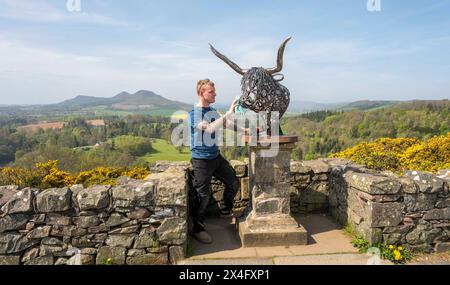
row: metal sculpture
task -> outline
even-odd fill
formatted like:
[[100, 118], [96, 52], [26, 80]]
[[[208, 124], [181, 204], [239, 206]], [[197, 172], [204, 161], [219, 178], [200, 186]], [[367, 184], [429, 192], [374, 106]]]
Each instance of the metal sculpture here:
[[[290, 94], [288, 89], [280, 83], [285, 77], [279, 73], [283, 67], [283, 56], [286, 44], [292, 38], [288, 36], [279, 47], [277, 59], [277, 67], [268, 69], [261, 67], [253, 67], [247, 70], [241, 68], [235, 63], [219, 52], [210, 44], [211, 51], [219, 58], [232, 68], [236, 72], [243, 76], [241, 82], [242, 95], [240, 99], [240, 105], [243, 107], [258, 113], [265, 112], [267, 127], [267, 135], [271, 137], [272, 116], [272, 112], [279, 112], [279, 120], [282, 117], [288, 108], [290, 100]], [[282, 76], [278, 79], [275, 79], [275, 76]], [[279, 134], [282, 135], [282, 131], [280, 127]]]

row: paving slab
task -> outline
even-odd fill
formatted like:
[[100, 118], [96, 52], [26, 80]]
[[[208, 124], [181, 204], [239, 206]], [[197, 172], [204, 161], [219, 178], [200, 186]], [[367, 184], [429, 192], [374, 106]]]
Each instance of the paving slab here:
[[202, 260], [196, 259], [190, 259], [184, 260], [178, 263], [180, 265], [274, 265], [273, 260], [268, 258], [244, 258], [242, 259], [206, 259]]
[[[330, 216], [322, 214], [315, 214], [304, 216], [295, 216], [293, 217], [308, 230], [308, 245], [298, 246], [256, 247], [243, 248], [234, 221], [230, 218], [226, 219], [212, 218], [207, 219], [207, 229], [213, 239], [213, 243], [208, 245], [202, 244], [192, 239], [190, 241], [192, 252], [191, 256], [179, 263], [189, 265], [366, 265], [371, 257], [365, 254], [360, 254], [351, 244], [351, 239], [344, 232], [343, 228], [336, 223]], [[419, 255], [407, 264], [412, 265], [450, 265], [450, 252], [448, 253]], [[379, 260], [380, 265], [392, 265], [391, 261]]]
[[408, 265], [450, 265], [450, 251], [446, 252], [429, 254], [419, 254], [415, 256], [414, 257], [409, 263], [408, 261]]
[[284, 256], [292, 256], [294, 255], [292, 251], [290, 251], [289, 247], [282, 247], [278, 246], [276, 247], [259, 247], [255, 248], [257, 256], [260, 257], [265, 257]]
[[230, 259], [239, 258], [257, 257], [255, 248], [245, 248], [241, 247], [241, 242], [237, 231], [236, 226], [231, 218], [221, 219], [223, 218], [211, 218], [206, 221], [207, 232], [212, 236], [213, 242], [212, 244], [202, 244], [191, 237], [190, 241], [193, 249], [193, 253], [190, 259], [203, 259], [207, 258], [211, 259], [226, 258]]
[[230, 218], [226, 219], [209, 217], [206, 222], [207, 230], [211, 235], [213, 240], [213, 244], [202, 244], [191, 238], [192, 252], [190, 259], [195, 260], [214, 259], [218, 259], [261, 258], [284, 257], [289, 256], [319, 254], [354, 253], [359, 252], [351, 244], [351, 239], [345, 235], [342, 227], [335, 223], [331, 216], [323, 214], [306, 215], [293, 217], [308, 230], [308, 245], [298, 246], [254, 247], [249, 247], [243, 248], [234, 221]]
[[[276, 257], [274, 259], [274, 264], [279, 265], [368, 265], [371, 261], [371, 257], [364, 254], [326, 254], [324, 255], [306, 255], [298, 256]], [[378, 262], [377, 265], [391, 265], [392, 263], [388, 261], [384, 260], [379, 260], [379, 264]]]

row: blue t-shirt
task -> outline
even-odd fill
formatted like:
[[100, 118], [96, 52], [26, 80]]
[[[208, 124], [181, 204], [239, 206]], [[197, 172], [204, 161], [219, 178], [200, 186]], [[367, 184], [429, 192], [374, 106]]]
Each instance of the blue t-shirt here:
[[216, 158], [219, 154], [218, 142], [217, 137], [215, 132], [210, 134], [202, 130], [197, 129], [196, 126], [203, 121], [210, 123], [214, 122], [216, 119], [220, 118], [220, 114], [212, 107], [199, 107], [195, 106], [189, 113], [190, 141], [191, 158], [198, 159], [212, 159]]

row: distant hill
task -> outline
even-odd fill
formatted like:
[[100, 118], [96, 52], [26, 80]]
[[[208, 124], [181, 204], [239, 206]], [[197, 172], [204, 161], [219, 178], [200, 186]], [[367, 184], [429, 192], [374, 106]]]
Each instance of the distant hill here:
[[355, 102], [327, 103], [320, 103], [309, 101], [291, 101], [289, 107], [288, 112], [303, 113], [318, 111], [327, 110], [346, 111], [354, 109], [365, 110], [369, 110], [378, 108], [382, 107], [391, 106], [405, 101], [394, 101], [372, 100], [360, 100]]
[[70, 99], [54, 105], [49, 105], [49, 107], [53, 107], [57, 106], [64, 107], [87, 107], [91, 108], [97, 106], [105, 106], [118, 110], [157, 110], [168, 109], [179, 110], [177, 109], [185, 110], [190, 109], [192, 106], [188, 104], [177, 101], [173, 101], [165, 98], [151, 91], [141, 90], [133, 94], [126, 92], [122, 92], [111, 98], [104, 98], [80, 95], [72, 99]]
[[57, 104], [52, 104], [48, 106], [52, 106], [71, 107], [79, 107], [88, 106], [92, 104], [96, 105], [99, 104], [108, 104], [107, 102], [111, 99], [109, 98], [101, 98], [97, 97], [89, 96], [78, 95], [77, 97], [67, 100]]
[[[178, 110], [190, 111], [193, 105], [182, 102], [168, 99], [151, 91], [141, 90], [133, 94], [124, 91], [112, 97], [106, 97], [108, 98], [80, 95], [56, 104], [40, 105], [0, 105], [0, 115], [5, 114], [19, 115], [24, 114], [59, 116], [63, 116], [68, 114], [87, 115], [125, 115], [138, 113], [141, 114], [167, 116]], [[340, 102], [320, 103], [311, 101], [291, 100], [286, 116], [291, 116], [318, 111], [326, 111], [375, 110], [381, 108], [414, 102], [427, 101], [425, 100], [395, 101], [379, 100], [361, 100], [353, 102]], [[225, 111], [229, 109], [229, 104], [221, 103], [215, 103], [213, 106], [220, 111]]]
[[160, 115], [167, 115], [179, 110], [188, 111], [192, 109], [192, 105], [177, 101], [170, 100], [151, 91], [141, 90], [133, 94], [126, 92], [122, 92], [112, 97], [108, 98], [79, 95], [75, 97], [56, 104], [19, 106], [0, 106], [0, 113], [7, 114], [62, 114], [74, 112], [78, 114], [114, 114], [123, 115], [137, 113]]
[[347, 105], [345, 104], [349, 104], [349, 102], [337, 103], [329, 102], [331, 103], [319, 103], [310, 101], [306, 101], [292, 100], [289, 105], [288, 112], [299, 113], [303, 113], [316, 111], [323, 110], [334, 110], [341, 107]]
[[[396, 104], [403, 101], [376, 101], [366, 100], [351, 102], [339, 102], [321, 103], [310, 101], [295, 100], [291, 100], [287, 112], [293, 114], [299, 114], [317, 111], [328, 110], [350, 110], [354, 109], [367, 110], [380, 107], [385, 106]], [[215, 104], [216, 109], [225, 110], [229, 109], [229, 105], [222, 103]]]
[[336, 110], [353, 110], [351, 109], [367, 110], [374, 109], [382, 107], [391, 106], [402, 102], [404, 101], [393, 101], [373, 100], [359, 100], [361, 101], [357, 101], [346, 104], [340, 107], [336, 108]]
[[[404, 102], [410, 102], [408, 101], [394, 101], [372, 100], [363, 100], [352, 102], [339, 102], [321, 103], [310, 101], [295, 100], [291, 100], [287, 112], [291, 116], [294, 114], [299, 114], [325, 110], [335, 111], [346, 111], [355, 109], [364, 110], [369, 110], [393, 105]], [[230, 106], [222, 103], [218, 103], [214, 105], [216, 109], [223, 110], [227, 110]]]

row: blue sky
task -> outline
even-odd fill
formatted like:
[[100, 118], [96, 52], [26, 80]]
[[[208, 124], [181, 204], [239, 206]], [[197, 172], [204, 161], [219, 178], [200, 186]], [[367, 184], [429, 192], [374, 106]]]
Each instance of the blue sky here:
[[40, 104], [55, 103], [80, 95], [111, 97], [122, 91], [135, 92], [141, 89], [151, 90], [170, 99], [192, 102], [196, 101], [195, 84], [198, 79], [211, 77], [216, 83], [219, 103], [227, 103], [240, 93], [240, 76], [213, 55], [208, 48], [209, 42], [244, 68], [255, 66], [274, 67], [278, 45], [289, 35], [293, 37], [285, 51], [284, 85], [289, 88], [293, 99], [320, 102], [334, 102], [366, 100], [450, 99], [450, 0], [380, 0], [381, 12], [370, 12], [367, 8], [367, 0], [285, 0], [279, 1], [257, 0], [178, 1], [120, 0], [81, 0], [81, 12], [69, 12], [66, 7], [67, 0], [0, 0], [0, 104]]

